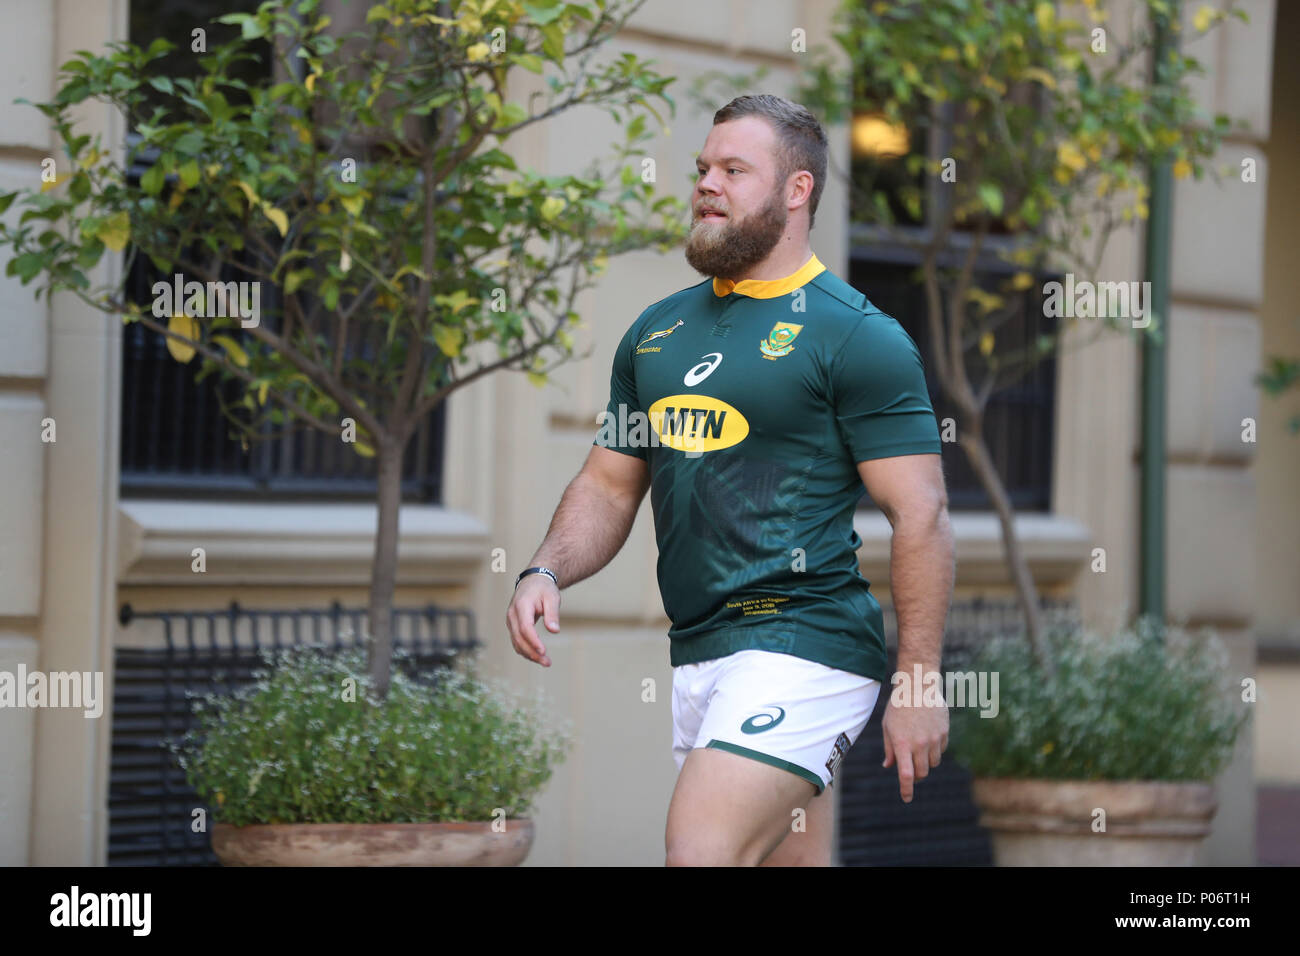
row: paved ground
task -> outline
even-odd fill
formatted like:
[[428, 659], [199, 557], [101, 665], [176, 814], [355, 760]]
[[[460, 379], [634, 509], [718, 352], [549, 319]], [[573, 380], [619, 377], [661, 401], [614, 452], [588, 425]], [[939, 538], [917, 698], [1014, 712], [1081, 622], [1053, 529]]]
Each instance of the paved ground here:
[[1300, 786], [1258, 786], [1257, 791], [1257, 860], [1259, 866], [1300, 866]]

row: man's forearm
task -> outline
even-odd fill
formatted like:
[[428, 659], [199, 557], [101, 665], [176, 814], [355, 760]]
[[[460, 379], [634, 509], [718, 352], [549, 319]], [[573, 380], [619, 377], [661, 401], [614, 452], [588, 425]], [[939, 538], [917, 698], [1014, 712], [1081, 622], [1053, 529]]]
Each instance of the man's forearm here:
[[919, 663], [925, 672], [939, 670], [945, 623], [953, 588], [955, 573], [953, 540], [947, 509], [940, 508], [922, 518], [899, 519], [893, 530], [891, 545], [891, 589], [898, 625], [898, 671], [909, 672]]
[[580, 473], [567, 487], [552, 519], [547, 534], [530, 563], [550, 568], [558, 575], [560, 587], [566, 587], [591, 576], [611, 561], [625, 542], [633, 524], [640, 499], [612, 494], [598, 482]]

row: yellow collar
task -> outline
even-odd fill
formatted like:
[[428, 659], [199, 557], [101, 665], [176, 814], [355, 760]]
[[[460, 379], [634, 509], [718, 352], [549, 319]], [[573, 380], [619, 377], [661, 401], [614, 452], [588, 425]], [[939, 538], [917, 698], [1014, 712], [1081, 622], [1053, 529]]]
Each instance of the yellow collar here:
[[737, 281], [714, 277], [713, 282], [713, 289], [715, 296], [722, 297], [734, 292], [754, 298], [773, 298], [787, 294], [809, 282], [826, 268], [814, 254], [797, 272], [783, 278], [771, 280], [744, 279]]

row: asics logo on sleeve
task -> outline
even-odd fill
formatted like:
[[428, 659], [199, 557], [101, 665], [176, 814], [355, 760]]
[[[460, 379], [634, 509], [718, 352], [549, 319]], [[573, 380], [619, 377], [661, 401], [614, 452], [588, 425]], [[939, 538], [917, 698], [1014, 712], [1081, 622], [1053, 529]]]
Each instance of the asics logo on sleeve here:
[[[721, 353], [713, 352], [702, 356], [706, 361], [701, 362], [690, 369], [686, 374], [683, 381], [686, 386], [693, 386], [697, 385], [709, 376], [718, 366], [723, 358]], [[707, 361], [710, 357], [713, 361]]]

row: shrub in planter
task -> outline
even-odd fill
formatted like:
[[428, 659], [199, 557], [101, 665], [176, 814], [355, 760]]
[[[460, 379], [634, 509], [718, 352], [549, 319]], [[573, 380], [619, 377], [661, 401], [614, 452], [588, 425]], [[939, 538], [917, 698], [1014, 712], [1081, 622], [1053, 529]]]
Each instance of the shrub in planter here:
[[[237, 828], [257, 829], [259, 825], [356, 824], [389, 826], [378, 833], [380, 863], [392, 860], [384, 854], [434, 834], [443, 844], [450, 829], [428, 830], [427, 824], [454, 824], [484, 835], [523, 830], [531, 840], [531, 802], [568, 750], [568, 732], [545, 730], [540, 719], [542, 698], [528, 708], [498, 683], [479, 678], [473, 670], [442, 669], [418, 680], [395, 668], [387, 696], [380, 702], [370, 690], [364, 648], [328, 655], [308, 646], [281, 651], [255, 674], [255, 683], [229, 696], [211, 694], [195, 700], [195, 727], [172, 748], [197, 794], [214, 809], [214, 849]], [[311, 831], [313, 841], [341, 836], [356, 842], [358, 830]], [[299, 841], [297, 856], [310, 852], [301, 843], [302, 829], [286, 838]], [[346, 861], [357, 862], [367, 854], [361, 849]], [[421, 832], [400, 825], [426, 824]], [[284, 831], [272, 835], [283, 844]]]
[[1248, 714], [1228, 673], [1226, 651], [1213, 633], [1164, 626], [1145, 620], [1114, 635], [1056, 629], [1048, 635], [1058, 672], [1050, 679], [1036, 666], [1023, 639], [1002, 638], [989, 643], [976, 658], [975, 669], [998, 674], [998, 713], [983, 719], [976, 708], [954, 708], [951, 739], [954, 756], [973, 771], [975, 799], [983, 812], [981, 822], [992, 829], [998, 863], [1190, 863], [1196, 842], [1207, 834], [1215, 806], [1211, 782], [1227, 764]]

